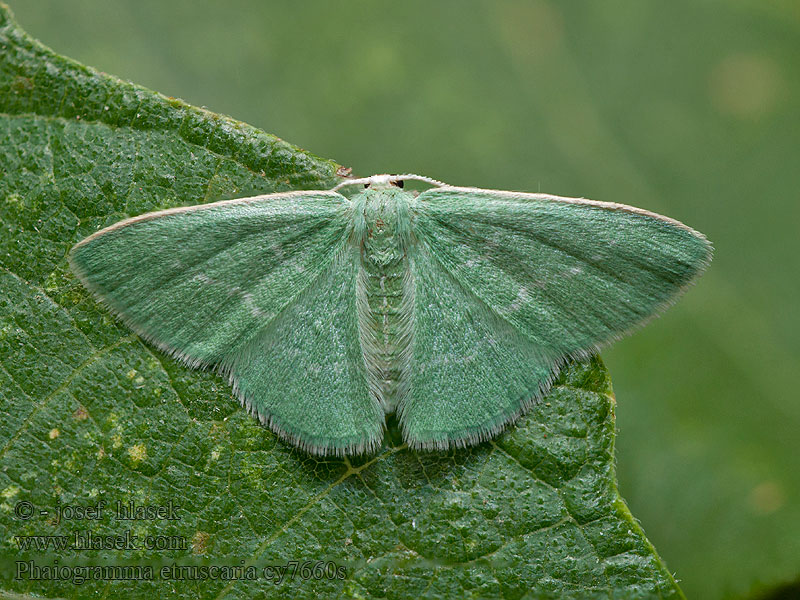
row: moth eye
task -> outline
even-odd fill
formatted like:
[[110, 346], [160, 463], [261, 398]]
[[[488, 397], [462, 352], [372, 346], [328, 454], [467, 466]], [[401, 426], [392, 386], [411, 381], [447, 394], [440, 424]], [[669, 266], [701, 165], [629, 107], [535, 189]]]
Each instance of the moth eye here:
[[393, 182], [395, 186], [402, 189], [403, 187], [404, 189], [404, 181], [402, 180], [398, 180], [394, 182]]
[[364, 188], [367, 189], [365, 188], [369, 188], [370, 185], [371, 184], [368, 183], [364, 184]]

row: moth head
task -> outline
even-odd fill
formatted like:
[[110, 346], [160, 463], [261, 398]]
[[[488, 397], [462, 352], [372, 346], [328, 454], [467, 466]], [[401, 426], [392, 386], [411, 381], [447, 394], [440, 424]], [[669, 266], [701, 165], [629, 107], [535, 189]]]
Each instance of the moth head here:
[[391, 187], [402, 187], [403, 182], [401, 175], [383, 174], [381, 175], [374, 175], [365, 179], [364, 182], [364, 188], [370, 188], [383, 189]]
[[333, 188], [334, 192], [345, 186], [361, 184], [364, 188], [381, 189], [385, 189], [394, 187], [402, 189], [406, 180], [422, 181], [435, 186], [444, 186], [445, 184], [437, 180], [422, 176], [411, 174], [381, 174], [364, 178], [352, 179], [341, 182]]

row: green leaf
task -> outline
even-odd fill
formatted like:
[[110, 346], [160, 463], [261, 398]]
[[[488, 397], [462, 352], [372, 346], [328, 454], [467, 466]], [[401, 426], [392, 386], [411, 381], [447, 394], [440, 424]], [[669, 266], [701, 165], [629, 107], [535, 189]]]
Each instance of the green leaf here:
[[[357, 461], [312, 459], [289, 448], [242, 410], [226, 383], [211, 373], [187, 369], [141, 341], [88, 296], [66, 267], [66, 252], [80, 238], [119, 219], [155, 209], [271, 190], [330, 188], [341, 168], [248, 126], [118, 80], [60, 57], [23, 34], [0, 4], [0, 424], [0, 580], [6, 593], [58, 597], [122, 597], [249, 598], [273, 595], [408, 598], [428, 597], [581, 598], [684, 597], [617, 493], [614, 468], [614, 403], [608, 375], [599, 358], [567, 367], [547, 398], [503, 437], [467, 451], [417, 454], [400, 445], [397, 427], [390, 423], [383, 452]], [[119, 550], [20, 550], [21, 536], [49, 535], [85, 538], [92, 536], [136, 536], [131, 548]], [[117, 520], [112, 509], [115, 503], [173, 507], [175, 519]], [[199, 581], [179, 567], [237, 567], [256, 566], [257, 581], [220, 579], [221, 573]], [[153, 580], [109, 580], [78, 568], [88, 565], [140, 567], [140, 577], [153, 568]], [[17, 571], [55, 564], [68, 568], [35, 580]], [[265, 579], [270, 566], [289, 564], [281, 582]], [[69, 512], [106, 503], [100, 514]], [[154, 551], [141, 547], [149, 541], [171, 546]], [[53, 516], [58, 506], [68, 510], [60, 521]]]

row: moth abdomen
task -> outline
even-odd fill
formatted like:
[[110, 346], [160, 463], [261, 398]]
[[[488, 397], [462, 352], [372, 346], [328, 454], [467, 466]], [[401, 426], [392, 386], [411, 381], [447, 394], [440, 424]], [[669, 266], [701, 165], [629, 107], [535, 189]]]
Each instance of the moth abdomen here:
[[358, 317], [363, 355], [370, 389], [387, 412], [392, 412], [408, 387], [408, 370], [413, 327], [413, 286], [409, 278], [410, 271], [406, 252], [407, 242], [403, 221], [407, 214], [405, 193], [395, 189], [379, 189], [365, 191], [362, 208], [366, 227], [360, 246], [361, 257], [358, 284]]

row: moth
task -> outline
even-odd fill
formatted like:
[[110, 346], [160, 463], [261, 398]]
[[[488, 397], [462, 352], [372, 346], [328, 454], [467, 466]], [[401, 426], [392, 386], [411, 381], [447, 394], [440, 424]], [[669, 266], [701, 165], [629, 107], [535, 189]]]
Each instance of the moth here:
[[[81, 282], [142, 338], [192, 367], [210, 367], [227, 377], [241, 403], [284, 440], [314, 455], [346, 455], [376, 451], [382, 443], [386, 414], [396, 412], [404, 440], [411, 449], [439, 450], [469, 446], [494, 437], [545, 395], [566, 359], [585, 357], [636, 328], [672, 303], [711, 261], [711, 245], [702, 234], [673, 219], [627, 205], [548, 195], [451, 186], [418, 175], [378, 175], [344, 182], [329, 191], [294, 191], [163, 210], [126, 219], [87, 237], [71, 250], [68, 261]], [[405, 180], [419, 180], [432, 186], [419, 194], [402, 189]], [[339, 192], [348, 186], [361, 186], [348, 197]]]

